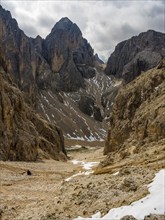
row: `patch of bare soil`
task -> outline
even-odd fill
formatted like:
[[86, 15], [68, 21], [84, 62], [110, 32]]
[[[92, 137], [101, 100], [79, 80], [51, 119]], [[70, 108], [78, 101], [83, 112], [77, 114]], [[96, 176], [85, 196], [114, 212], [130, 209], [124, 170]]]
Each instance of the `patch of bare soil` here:
[[[88, 217], [100, 210], [104, 216], [111, 208], [129, 204], [143, 197], [148, 193], [147, 184], [151, 182], [156, 172], [165, 166], [164, 162], [165, 148], [164, 142], [141, 149], [136, 149], [133, 147], [126, 151], [119, 151], [108, 156], [108, 158], [102, 155], [102, 148], [80, 148], [80, 150], [69, 151], [70, 158], [82, 161], [90, 161], [97, 162], [102, 161], [99, 166], [95, 170], [95, 174], [75, 176], [68, 182], [64, 180], [84, 169], [78, 164], [74, 165], [70, 160], [67, 162], [62, 162], [51, 160], [46, 160], [42, 162], [31, 163], [19, 162], [1, 162], [0, 165], [1, 172], [0, 177], [1, 181], [0, 194], [1, 192], [0, 209], [0, 215], [2, 220], [25, 220], [29, 219], [38, 220], [49, 220], [53, 219], [64, 220], [70, 220], [78, 216], [83, 216]], [[27, 170], [31, 171], [32, 175], [27, 175]]]

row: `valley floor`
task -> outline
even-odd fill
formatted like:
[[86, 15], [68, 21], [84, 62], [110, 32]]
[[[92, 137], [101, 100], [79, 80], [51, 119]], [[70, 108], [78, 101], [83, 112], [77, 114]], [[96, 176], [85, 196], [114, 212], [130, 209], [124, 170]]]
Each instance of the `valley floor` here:
[[[151, 182], [154, 177], [156, 172], [165, 167], [164, 161], [165, 149], [164, 143], [156, 144], [140, 150], [131, 149], [123, 155], [121, 151], [111, 155], [105, 161], [105, 156], [102, 155], [102, 149], [97, 142], [93, 147], [87, 145], [82, 147], [76, 145], [72, 150], [68, 151], [70, 158], [69, 162], [62, 162], [50, 160], [46, 160], [39, 162], [0, 162], [0, 168], [1, 172], [0, 177], [1, 182], [0, 193], [0, 219], [5, 220], [11, 219], [14, 220], [25, 220], [29, 219], [36, 220], [70, 220], [79, 216], [88, 217], [100, 211], [103, 216], [112, 208], [130, 204], [135, 201], [145, 197], [148, 193], [147, 185]], [[100, 165], [96, 168], [98, 163], [86, 163], [89, 162], [99, 162], [102, 161]], [[26, 170], [31, 170], [32, 175], [27, 175]], [[96, 174], [95, 176], [92, 172]], [[89, 173], [89, 175], [84, 175]]]

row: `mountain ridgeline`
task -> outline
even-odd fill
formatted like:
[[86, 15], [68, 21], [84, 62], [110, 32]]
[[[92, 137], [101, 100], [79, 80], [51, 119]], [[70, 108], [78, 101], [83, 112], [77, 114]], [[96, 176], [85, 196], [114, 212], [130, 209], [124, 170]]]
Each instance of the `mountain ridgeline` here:
[[6, 69], [13, 77], [13, 79], [22, 90], [29, 93], [35, 89], [31, 86], [37, 87], [40, 89], [52, 89], [56, 91], [68, 91], [66, 92], [76, 91], [84, 85], [84, 77], [94, 77], [95, 72], [92, 68], [94, 65], [94, 61], [93, 50], [87, 41], [83, 39], [82, 34], [79, 28], [67, 18], [62, 18], [53, 28], [50, 34], [46, 38], [45, 40], [38, 36], [34, 39], [27, 37], [22, 30], [20, 30], [15, 19], [12, 19], [10, 12], [6, 11], [1, 7], [1, 44], [1, 61]]
[[[128, 121], [132, 118], [139, 106], [145, 102], [149, 98], [136, 100], [136, 87], [131, 90], [132, 97], [126, 92], [128, 88], [124, 85], [131, 82], [134, 85], [136, 79], [142, 72], [157, 66], [165, 56], [165, 34], [150, 30], [137, 36], [118, 44], [109, 59], [104, 71], [103, 63], [93, 49], [87, 40], [83, 38], [81, 31], [78, 26], [67, 18], [63, 18], [55, 24], [50, 33], [44, 40], [39, 35], [35, 38], [31, 38], [25, 35], [18, 25], [16, 20], [12, 18], [11, 13], [0, 6], [0, 35], [1, 97], [0, 109], [1, 117], [1, 155], [0, 159], [7, 160], [34, 160], [40, 156], [51, 157], [55, 159], [66, 159], [66, 155], [63, 138], [93, 141], [96, 140], [105, 140], [106, 136], [106, 130], [109, 130], [107, 120], [111, 125], [105, 149], [105, 154], [114, 149], [118, 144], [117, 140], [121, 139], [120, 146], [127, 139], [124, 135], [130, 131], [134, 125], [129, 122], [125, 128], [120, 125], [120, 117], [122, 113], [119, 109], [127, 112], [128, 107], [132, 113], [126, 115], [124, 119]], [[156, 89], [164, 81], [163, 74], [164, 69], [163, 64], [157, 76], [161, 80], [154, 84]], [[143, 73], [146, 80], [155, 82], [156, 76], [153, 80], [153, 74]], [[142, 93], [153, 85], [147, 84], [145, 89], [142, 88]], [[159, 95], [163, 97], [164, 91], [162, 88]], [[126, 102], [133, 99], [130, 105]], [[147, 117], [145, 123], [149, 125]], [[117, 129], [122, 127], [120, 133]], [[158, 136], [163, 137], [162, 132]], [[19, 151], [24, 152], [20, 156]], [[136, 126], [139, 128], [140, 121]], [[124, 104], [119, 103], [121, 99]], [[126, 94], [121, 98], [121, 94]], [[26, 140], [32, 140], [32, 143]], [[118, 123], [120, 127], [116, 127]], [[153, 96], [156, 97], [155, 92]]]

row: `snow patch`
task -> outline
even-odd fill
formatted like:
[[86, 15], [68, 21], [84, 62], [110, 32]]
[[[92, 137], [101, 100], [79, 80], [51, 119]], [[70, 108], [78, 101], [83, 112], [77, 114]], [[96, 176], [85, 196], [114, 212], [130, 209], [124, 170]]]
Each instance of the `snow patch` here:
[[123, 81], [119, 81], [113, 84], [114, 87], [119, 86], [122, 82]]
[[48, 115], [45, 113], [46, 116], [49, 122], [51, 122], [51, 121]]
[[48, 91], [49, 96], [53, 99], [54, 99], [53, 95], [49, 92]]
[[105, 216], [101, 217], [101, 213], [99, 212], [94, 215], [90, 218], [83, 218], [79, 216], [80, 217], [73, 219], [76, 220], [81, 220], [98, 219], [96, 220], [102, 219], [106, 219], [104, 220], [111, 219], [119, 219], [127, 215], [132, 215], [137, 219], [144, 219], [145, 216], [151, 214], [149, 213], [160, 214], [164, 214], [165, 212], [165, 205], [164, 207], [165, 199], [165, 194], [164, 190], [165, 186], [165, 169], [161, 169], [156, 175], [152, 183], [148, 185], [149, 190], [150, 194], [143, 198], [135, 202], [134, 202], [128, 206], [122, 206], [118, 208], [114, 208], [109, 211]]
[[92, 167], [97, 165], [100, 163], [98, 162], [87, 162], [75, 160], [70, 161], [75, 165], [80, 164], [81, 167], [82, 165], [83, 169], [88, 170], [92, 169]]
[[51, 121], [49, 117], [46, 113], [46, 112], [42, 103], [40, 104], [42, 109], [48, 120], [48, 121], [52, 122]]
[[119, 174], [119, 170], [118, 172], [111, 174], [115, 176]]
[[92, 171], [83, 171], [85, 172], [79, 171], [79, 173], [75, 174], [70, 177], [66, 178], [65, 181], [67, 181], [67, 182], [71, 180], [73, 178], [77, 176], [86, 175], [88, 175], [94, 172]]
[[76, 136], [78, 137], [73, 137], [69, 134], [67, 134], [68, 139], [79, 140], [88, 140], [82, 137], [80, 137]]
[[71, 161], [74, 165], [78, 165], [78, 164], [86, 171], [80, 171], [76, 174], [72, 175], [72, 176], [67, 178], [66, 180], [65, 178], [65, 181], [69, 181], [73, 178], [77, 176], [86, 175], [88, 175], [94, 172], [93, 170], [92, 172], [92, 167], [93, 167], [99, 164], [99, 162], [86, 162], [77, 160], [73, 160]]

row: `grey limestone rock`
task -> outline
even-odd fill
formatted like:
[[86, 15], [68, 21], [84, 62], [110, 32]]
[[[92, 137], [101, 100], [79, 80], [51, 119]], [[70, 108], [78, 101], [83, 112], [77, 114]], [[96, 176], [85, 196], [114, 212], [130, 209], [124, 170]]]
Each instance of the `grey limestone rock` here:
[[140, 75], [142, 71], [145, 71], [152, 68], [156, 66], [163, 57], [165, 57], [165, 34], [151, 30], [147, 30], [149, 31], [141, 33], [137, 36], [135, 36], [118, 44], [115, 49], [115, 50], [111, 55], [108, 60], [107, 66], [104, 72], [108, 75], [113, 75], [117, 77], [118, 78], [123, 78], [127, 83], [131, 81], [139, 75]]

